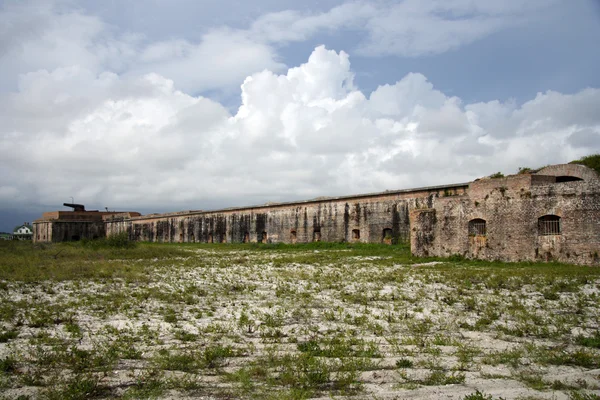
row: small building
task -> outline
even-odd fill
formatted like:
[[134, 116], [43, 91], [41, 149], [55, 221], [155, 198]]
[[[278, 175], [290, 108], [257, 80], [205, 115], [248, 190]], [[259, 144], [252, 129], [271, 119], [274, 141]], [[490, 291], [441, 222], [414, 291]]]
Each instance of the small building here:
[[33, 229], [32, 225], [27, 222], [26, 222], [22, 225], [17, 226], [13, 230], [13, 239], [24, 240], [31, 240], [33, 236]]
[[91, 240], [106, 237], [105, 220], [110, 217], [121, 216], [129, 218], [141, 215], [137, 212], [102, 211], [94, 210], [85, 210], [84, 205], [78, 204], [63, 203], [64, 206], [73, 208], [73, 211], [55, 211], [43, 213], [43, 217], [33, 222], [33, 240], [36, 242], [53, 242], [76, 241], [83, 239], [87, 239]]

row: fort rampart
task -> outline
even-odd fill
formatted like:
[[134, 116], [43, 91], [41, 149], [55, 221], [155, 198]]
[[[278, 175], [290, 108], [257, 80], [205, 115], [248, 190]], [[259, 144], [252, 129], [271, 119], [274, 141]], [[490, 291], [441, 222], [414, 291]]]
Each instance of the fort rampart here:
[[412, 254], [423, 256], [448, 256], [457, 254], [469, 258], [510, 261], [529, 260], [558, 261], [595, 265], [600, 264], [600, 177], [595, 171], [580, 165], [566, 164], [547, 167], [535, 173], [480, 179], [469, 183], [330, 198], [208, 211], [185, 211], [176, 213], [141, 215], [137, 213], [65, 212], [47, 213], [34, 223], [34, 241], [59, 241], [98, 237], [126, 232], [132, 240], [156, 242], [173, 242], [236, 243], [251, 242], [274, 243], [303, 243], [315, 241], [382, 243], [394, 244], [410, 240]]

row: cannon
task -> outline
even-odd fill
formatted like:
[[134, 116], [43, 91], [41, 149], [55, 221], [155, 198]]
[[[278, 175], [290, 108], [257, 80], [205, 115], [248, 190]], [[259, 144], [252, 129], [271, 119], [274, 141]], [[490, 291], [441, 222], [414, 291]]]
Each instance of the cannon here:
[[86, 211], [85, 208], [86, 207], [82, 204], [64, 203], [63, 202], [63, 206], [69, 207], [73, 208], [73, 211]]

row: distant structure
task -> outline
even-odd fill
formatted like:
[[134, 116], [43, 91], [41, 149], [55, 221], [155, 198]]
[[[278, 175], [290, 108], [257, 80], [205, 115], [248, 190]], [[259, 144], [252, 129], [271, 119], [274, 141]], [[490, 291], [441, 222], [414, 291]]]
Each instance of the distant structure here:
[[25, 223], [14, 228], [12, 236], [12, 239], [25, 240], [31, 240], [33, 236], [33, 229], [32, 225], [27, 222], [23, 222]]
[[137, 212], [102, 212], [97, 210], [89, 211], [85, 211], [85, 206], [81, 204], [63, 203], [64, 206], [73, 208], [73, 211], [56, 211], [44, 213], [41, 219], [34, 221], [33, 226], [33, 238], [34, 242], [53, 242], [76, 241], [83, 239], [95, 239], [106, 237], [106, 228], [105, 219], [119, 215], [123, 218], [128, 218], [140, 216], [141, 214]]
[[562, 164], [546, 167], [538, 171], [497, 178], [487, 177], [468, 183], [327, 198], [208, 211], [186, 211], [164, 214], [116, 213], [79, 210], [47, 213], [34, 223], [34, 241], [60, 241], [99, 237], [126, 232], [132, 240], [158, 242], [222, 242], [302, 243], [314, 241], [384, 243], [393, 245], [402, 242], [410, 242], [413, 255], [444, 257], [457, 254], [469, 258], [510, 261], [558, 261], [579, 264], [600, 265], [600, 175], [592, 169], [576, 164]]
[[13, 240], [13, 235], [12, 233], [4, 232], [0, 232], [0, 240]]

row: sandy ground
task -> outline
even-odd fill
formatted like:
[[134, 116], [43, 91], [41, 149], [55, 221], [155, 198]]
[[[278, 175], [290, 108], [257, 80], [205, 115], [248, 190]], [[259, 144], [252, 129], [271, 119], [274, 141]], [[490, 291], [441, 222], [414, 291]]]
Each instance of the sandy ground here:
[[[357, 256], [350, 251], [280, 252], [198, 249], [187, 257], [167, 261], [141, 260], [135, 262], [147, 264], [148, 277], [137, 280], [101, 280], [29, 283], [1, 282], [0, 359], [0, 398], [115, 398], [281, 398], [462, 399], [478, 390], [490, 398], [519, 399], [596, 399], [600, 392], [600, 350], [590, 340], [598, 333], [600, 279], [563, 276], [490, 270], [441, 262], [397, 265], [391, 257]], [[297, 356], [307, 355], [308, 368], [299, 368]], [[311, 375], [314, 369], [326, 377]]]

